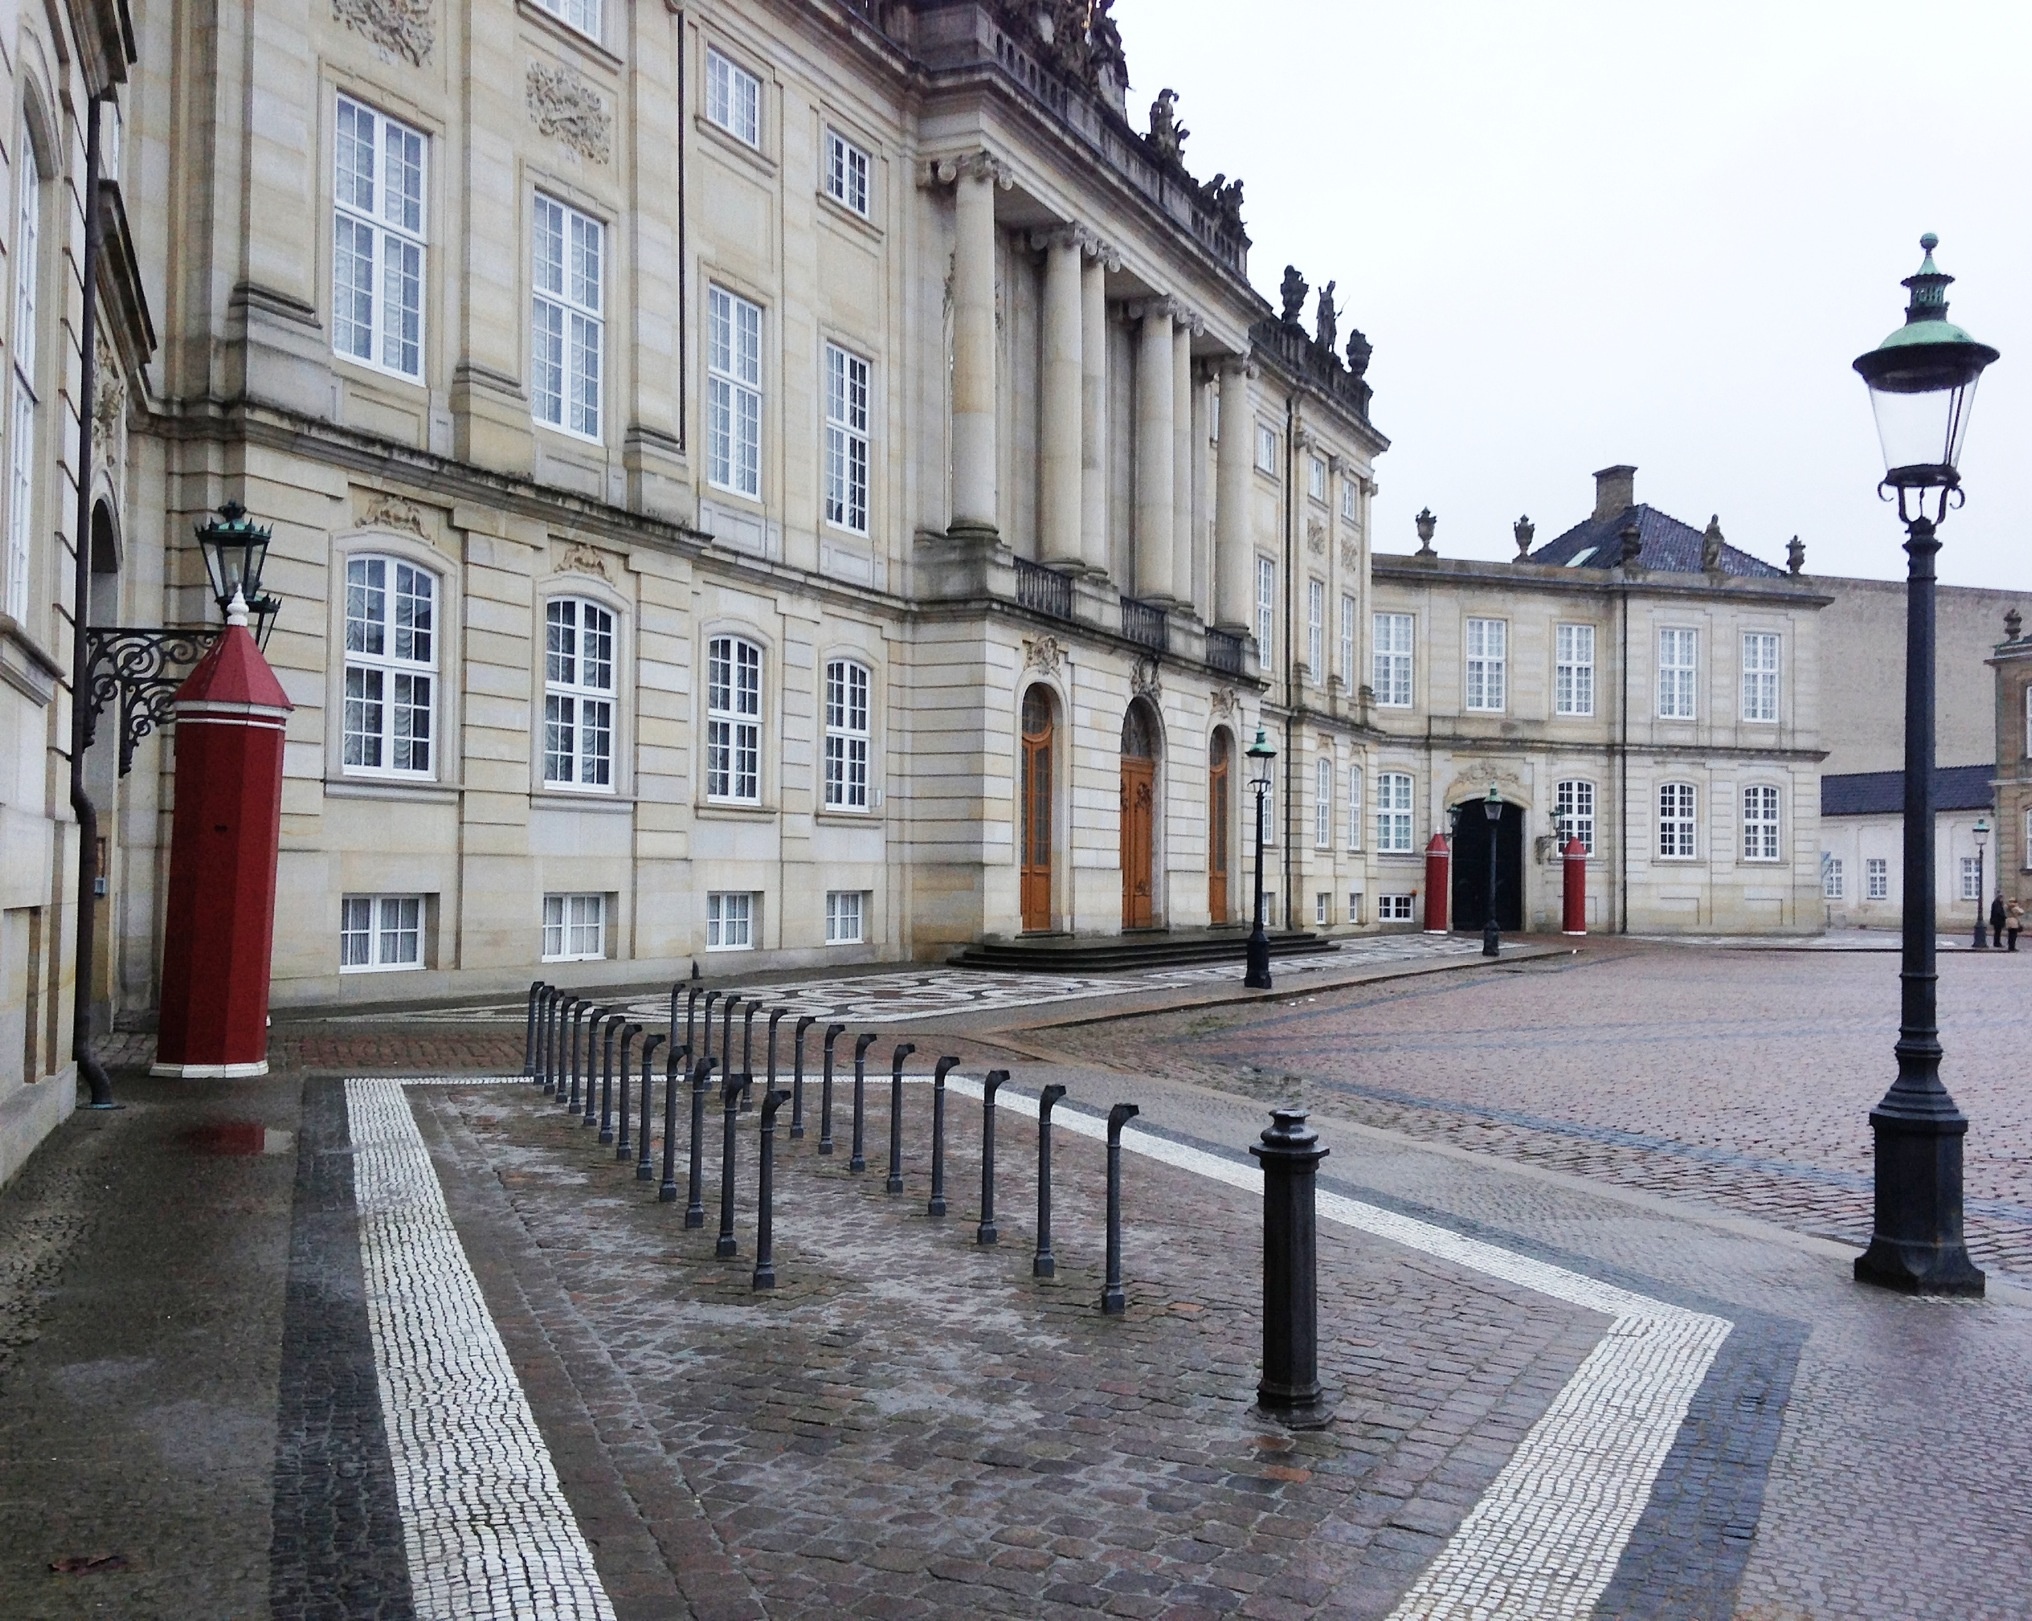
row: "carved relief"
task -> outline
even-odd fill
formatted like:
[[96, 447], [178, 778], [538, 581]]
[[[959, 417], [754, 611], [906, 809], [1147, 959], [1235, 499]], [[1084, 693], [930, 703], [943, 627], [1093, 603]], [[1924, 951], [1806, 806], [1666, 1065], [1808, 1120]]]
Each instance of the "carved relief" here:
[[1327, 537], [1325, 524], [1319, 518], [1310, 518], [1307, 527], [1307, 549], [1315, 556], [1325, 555]]
[[1345, 538], [1340, 542], [1339, 551], [1340, 564], [1343, 570], [1351, 573], [1358, 572], [1360, 564], [1359, 550], [1355, 541]]
[[365, 36], [385, 52], [402, 57], [418, 67], [428, 62], [434, 45], [433, 0], [332, 0], [332, 16]]
[[611, 146], [611, 118], [600, 92], [568, 67], [550, 67], [531, 62], [527, 69], [526, 100], [530, 116], [540, 132], [557, 140], [586, 159], [604, 164], [609, 161]]
[[101, 330], [96, 333], [93, 387], [92, 432], [92, 451], [95, 465], [116, 473], [121, 461], [128, 394], [127, 383], [117, 355]]
[[358, 511], [358, 525], [362, 528], [406, 531], [422, 539], [429, 539], [421, 511], [411, 503], [397, 496], [378, 492], [367, 495]]
[[608, 562], [602, 554], [581, 542], [573, 542], [566, 547], [556, 565], [556, 572], [589, 574], [613, 584]]
[[1160, 698], [1162, 694], [1160, 661], [1152, 655], [1139, 656], [1132, 669], [1131, 686], [1133, 694], [1153, 699]]
[[1054, 637], [1048, 635], [1023, 641], [1025, 670], [1035, 669], [1053, 676], [1061, 674], [1064, 659], [1063, 650]]
[[1233, 688], [1223, 687], [1214, 689], [1210, 696], [1211, 713], [1217, 718], [1229, 717], [1238, 713], [1240, 707], [1237, 695]]

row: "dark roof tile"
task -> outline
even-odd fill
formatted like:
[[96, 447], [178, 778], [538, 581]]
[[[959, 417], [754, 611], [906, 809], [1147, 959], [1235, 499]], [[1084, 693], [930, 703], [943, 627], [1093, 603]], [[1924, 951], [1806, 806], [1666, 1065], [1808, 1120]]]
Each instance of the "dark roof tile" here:
[[[1606, 569], [1616, 566], [1621, 554], [1621, 529], [1634, 520], [1639, 528], [1639, 567], [1661, 572], [1702, 574], [1703, 532], [1641, 502], [1608, 519], [1587, 519], [1531, 553], [1529, 560], [1538, 564]], [[1721, 571], [1725, 576], [1784, 577], [1786, 572], [1724, 542], [1721, 553]]]
[[[1823, 775], [1821, 782], [1821, 813], [1824, 817], [1901, 814], [1903, 809], [1904, 771], [1890, 771]], [[1935, 802], [1937, 811], [1989, 810], [1995, 802], [1992, 787], [1994, 768], [1986, 764], [1935, 768]]]

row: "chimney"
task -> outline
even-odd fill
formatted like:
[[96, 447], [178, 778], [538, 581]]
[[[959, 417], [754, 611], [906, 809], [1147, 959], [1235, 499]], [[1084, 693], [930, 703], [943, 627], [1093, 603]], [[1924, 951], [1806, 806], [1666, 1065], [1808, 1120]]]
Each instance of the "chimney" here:
[[1599, 470], [1594, 474], [1597, 490], [1593, 520], [1598, 521], [1615, 517], [1635, 505], [1634, 484], [1635, 467], [1631, 465], [1616, 465]]

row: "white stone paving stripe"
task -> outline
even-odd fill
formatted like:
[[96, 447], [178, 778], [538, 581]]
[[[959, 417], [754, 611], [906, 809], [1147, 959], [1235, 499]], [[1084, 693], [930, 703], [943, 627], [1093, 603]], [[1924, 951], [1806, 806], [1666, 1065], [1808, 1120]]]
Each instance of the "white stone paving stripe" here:
[[346, 1089], [367, 1308], [417, 1621], [614, 1621], [614, 1614], [527, 1401], [454, 1228], [432, 1162], [403, 1089], [417, 1084], [504, 1085], [511, 1077], [349, 1078]]

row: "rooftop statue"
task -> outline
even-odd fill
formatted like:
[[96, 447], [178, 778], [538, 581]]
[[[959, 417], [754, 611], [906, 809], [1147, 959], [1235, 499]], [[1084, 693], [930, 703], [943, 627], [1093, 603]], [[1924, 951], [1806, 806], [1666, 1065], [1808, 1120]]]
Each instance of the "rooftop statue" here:
[[1281, 321], [1289, 325], [1296, 325], [1300, 323], [1309, 286], [1295, 265], [1286, 265], [1280, 288], [1282, 303]]
[[1183, 165], [1183, 146], [1190, 134], [1189, 129], [1177, 123], [1175, 110], [1177, 99], [1176, 91], [1164, 87], [1151, 105], [1149, 142], [1160, 157]]
[[1334, 298], [1337, 281], [1332, 280], [1320, 291], [1316, 309], [1316, 340], [1319, 348], [1330, 357], [1336, 353], [1338, 313]]
[[1710, 522], [1702, 536], [1702, 566], [1705, 571], [1713, 572], [1720, 568], [1724, 540], [1717, 514], [1711, 516]]

